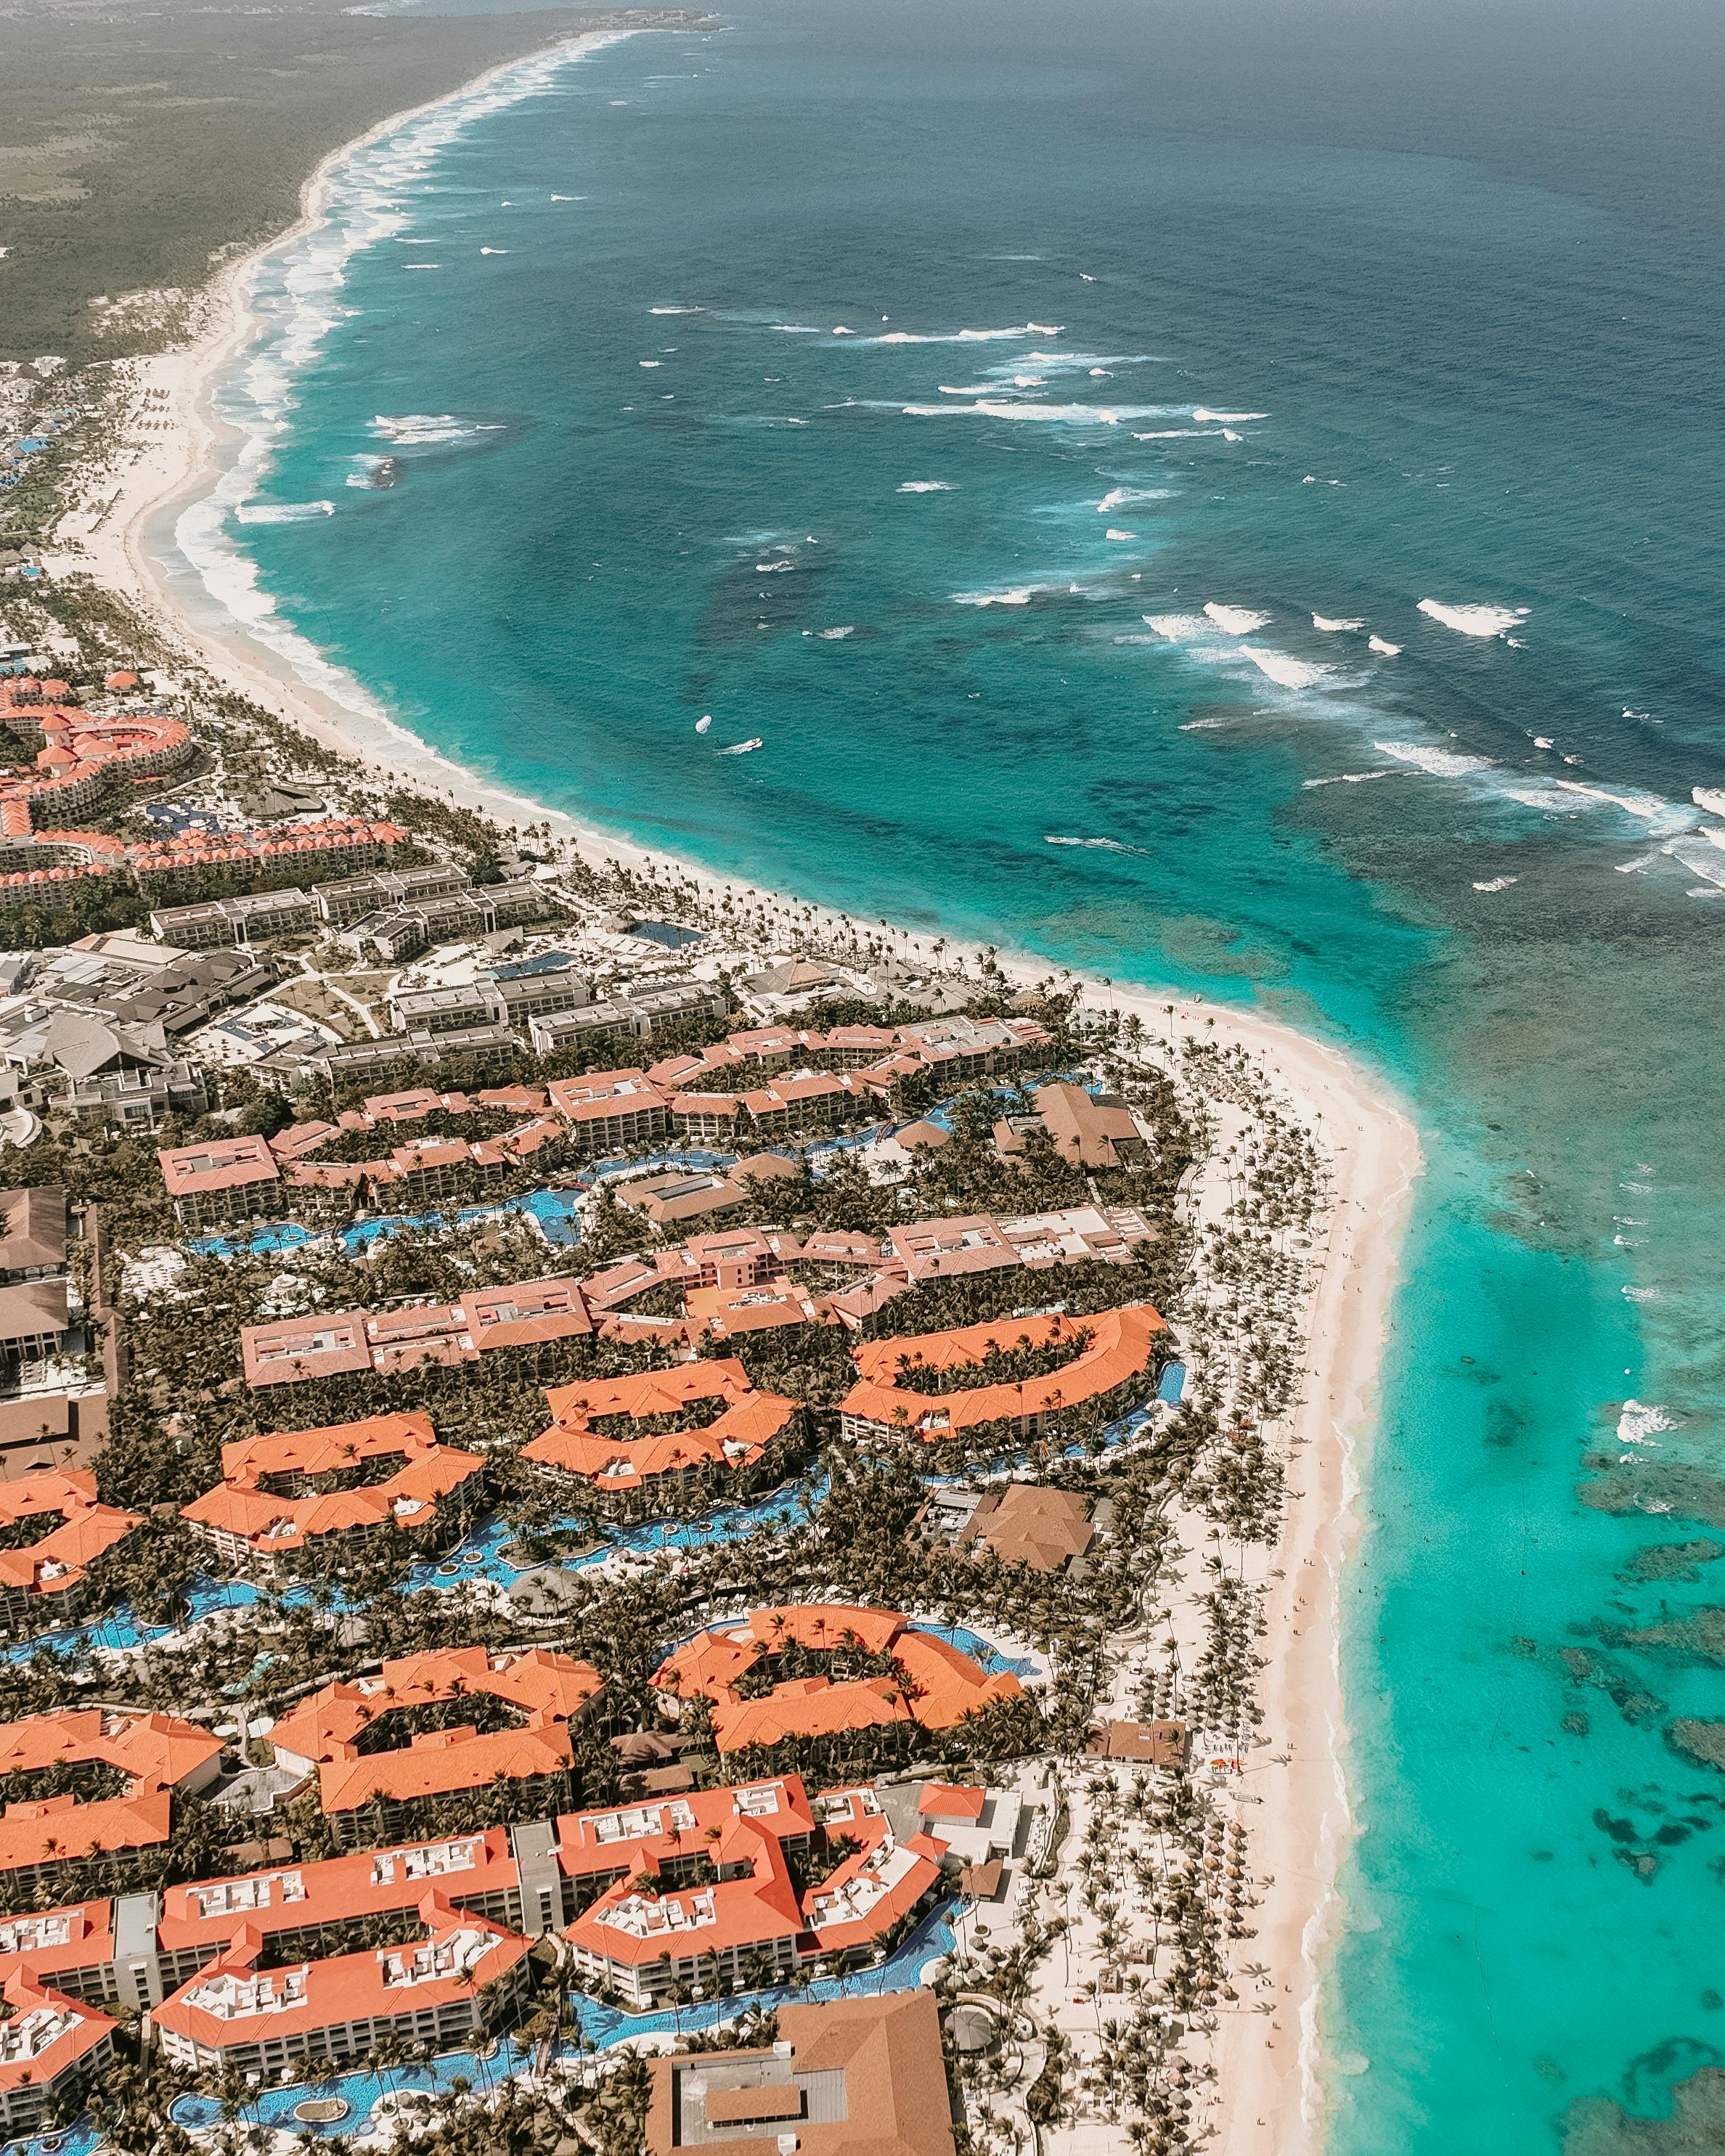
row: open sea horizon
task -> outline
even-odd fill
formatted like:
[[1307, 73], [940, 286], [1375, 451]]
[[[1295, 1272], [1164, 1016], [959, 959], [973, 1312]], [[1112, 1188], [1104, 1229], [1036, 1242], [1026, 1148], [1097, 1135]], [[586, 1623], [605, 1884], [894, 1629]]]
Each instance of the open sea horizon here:
[[661, 851], [853, 912], [1259, 1009], [1346, 1047], [1409, 1105], [1428, 1156], [1404, 1251], [1343, 1633], [1356, 1840], [1324, 2014], [1335, 2156], [1643, 2156], [1725, 2145], [1724, 1777], [1725, 1388], [1720, 1015], [1725, 1006], [1723, 136], [1716, 121], [1725, 18], [1682, 5], [1163, 8], [750, 0], [716, 28], [632, 38], [585, 58], [529, 60], [347, 157], [318, 228], [268, 256], [256, 283], [264, 333], [219, 386], [238, 449], [213, 495], [179, 516], [177, 569], [321, 688], [382, 711], [485, 779]]

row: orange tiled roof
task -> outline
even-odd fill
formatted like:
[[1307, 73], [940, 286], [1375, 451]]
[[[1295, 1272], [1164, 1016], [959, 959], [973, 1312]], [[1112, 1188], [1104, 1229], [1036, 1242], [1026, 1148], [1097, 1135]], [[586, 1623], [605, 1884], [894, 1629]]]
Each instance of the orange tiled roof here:
[[[860, 1378], [840, 1406], [846, 1418], [939, 1439], [996, 1423], [1031, 1423], [1042, 1415], [1105, 1394], [1149, 1368], [1156, 1336], [1167, 1328], [1153, 1306], [1142, 1303], [1077, 1319], [1057, 1316], [1004, 1319], [936, 1334], [875, 1340], [852, 1348]], [[1065, 1367], [1028, 1380], [933, 1394], [896, 1382], [901, 1361], [936, 1373], [977, 1363], [991, 1345], [1009, 1353], [1025, 1337], [1035, 1347], [1074, 1338], [1082, 1331], [1091, 1335], [1090, 1346]]]
[[528, 1941], [470, 1909], [456, 1909], [445, 1895], [429, 1890], [418, 1904], [428, 1938], [285, 1968], [260, 1969], [265, 1941], [259, 1930], [242, 1926], [225, 1951], [153, 2012], [157, 2030], [213, 2050], [253, 2045], [315, 2030], [429, 2012], [450, 2001], [473, 1999], [518, 1966], [531, 1950]]
[[41, 1472], [0, 1486], [0, 1522], [10, 1525], [37, 1515], [60, 1514], [63, 1522], [34, 1543], [0, 1552], [0, 1586], [44, 1594], [63, 1594], [81, 1581], [89, 1565], [143, 1523], [141, 1516], [99, 1503], [94, 1472], [78, 1469]]
[[[522, 1449], [522, 1457], [613, 1491], [639, 1487], [657, 1476], [703, 1463], [733, 1469], [753, 1464], [798, 1414], [796, 1402], [754, 1390], [740, 1361], [728, 1358], [553, 1389], [547, 1394], [554, 1425]], [[591, 1427], [596, 1420], [621, 1414], [634, 1420], [680, 1412], [703, 1400], [720, 1403], [713, 1419], [698, 1427], [629, 1438], [603, 1436]]]
[[[321, 1536], [391, 1525], [403, 1531], [424, 1527], [435, 1517], [438, 1502], [484, 1473], [485, 1463], [480, 1455], [438, 1442], [429, 1414], [396, 1412], [342, 1425], [242, 1440], [223, 1446], [223, 1481], [181, 1510], [191, 1526], [239, 1537], [258, 1553], [270, 1554], [302, 1548]], [[335, 1475], [364, 1460], [401, 1455], [402, 1467], [386, 1481], [364, 1486], [285, 1497], [261, 1487], [265, 1476], [296, 1476], [312, 1478]]]
[[[435, 1650], [384, 1661], [379, 1675], [326, 1685], [275, 1725], [271, 1735], [279, 1758], [318, 1764], [322, 1807], [327, 1814], [367, 1804], [377, 1792], [398, 1801], [484, 1785], [496, 1778], [527, 1779], [566, 1769], [572, 1757], [567, 1724], [585, 1716], [603, 1690], [603, 1680], [590, 1665], [545, 1649], [490, 1656], [484, 1647]], [[483, 1692], [504, 1699], [523, 1712], [521, 1727], [485, 1734], [467, 1727], [431, 1732], [394, 1749], [362, 1754], [357, 1741], [372, 1722], [389, 1712]]]
[[[788, 1736], [814, 1736], [913, 1719], [927, 1728], [949, 1728], [974, 1710], [1020, 1694], [1021, 1686], [1009, 1671], [987, 1675], [975, 1661], [944, 1640], [912, 1629], [895, 1612], [833, 1604], [761, 1609], [736, 1625], [713, 1627], [674, 1650], [655, 1673], [655, 1684], [680, 1697], [703, 1697], [712, 1702], [712, 1728], [720, 1751], [781, 1743]], [[832, 1681], [822, 1676], [781, 1684], [761, 1698], [738, 1699], [734, 1688], [738, 1679], [789, 1640], [813, 1649], [838, 1648], [850, 1635], [870, 1655], [891, 1654], [904, 1674]]]
[[153, 1846], [168, 1839], [172, 1792], [201, 1778], [222, 1751], [222, 1740], [177, 1717], [158, 1714], [130, 1715], [91, 1708], [56, 1711], [0, 1727], [0, 1776], [78, 1762], [105, 1763], [131, 1778], [126, 1791], [110, 1799], [85, 1803], [69, 1794], [8, 1804], [0, 1815], [0, 1871], [106, 1851]]

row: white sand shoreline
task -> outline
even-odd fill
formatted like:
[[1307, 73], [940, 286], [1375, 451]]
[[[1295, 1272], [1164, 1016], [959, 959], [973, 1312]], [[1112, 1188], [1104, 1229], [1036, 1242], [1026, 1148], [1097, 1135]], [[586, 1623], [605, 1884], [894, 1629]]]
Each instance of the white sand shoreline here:
[[[1301, 1440], [1270, 1605], [1269, 1666], [1264, 1674], [1265, 1726], [1288, 1763], [1254, 1768], [1252, 1789], [1264, 1799], [1254, 1868], [1274, 1876], [1258, 1911], [1257, 1957], [1273, 1968], [1280, 2005], [1273, 2019], [1242, 2011], [1224, 2020], [1218, 2046], [1224, 2094], [1219, 2149], [1227, 2156], [1306, 2156], [1322, 2147], [1327, 2122], [1319, 2009], [1325, 1969], [1337, 1933], [1337, 1873], [1353, 1826], [1346, 1782], [1347, 1727], [1339, 1661], [1340, 1585], [1358, 1531], [1363, 1444], [1370, 1428], [1399, 1240], [1422, 1158], [1414, 1124], [1373, 1079], [1339, 1050], [1258, 1014], [1182, 996], [1085, 982], [1090, 1005], [1140, 1013], [1153, 1039], [1167, 1027], [1243, 1048], [1266, 1060], [1298, 1111], [1317, 1126], [1332, 1158], [1335, 1201], [1328, 1254], [1312, 1317], [1310, 1388], [1295, 1425]], [[187, 613], [167, 568], [150, 551], [148, 528], [210, 490], [223, 470], [223, 430], [212, 408], [215, 384], [261, 327], [251, 308], [252, 279], [262, 259], [314, 228], [325, 212], [333, 175], [346, 158], [428, 112], [470, 96], [500, 76], [562, 49], [572, 60], [634, 31], [592, 33], [503, 64], [444, 98], [389, 119], [322, 161], [305, 186], [301, 218], [290, 230], [220, 273], [210, 331], [187, 350], [133, 364], [139, 381], [165, 400], [167, 426], [136, 434], [116, 493], [97, 517], [69, 517], [48, 563], [52, 571], [82, 570], [148, 609], [169, 646], [305, 734], [403, 784], [455, 798], [510, 825], [546, 824], [594, 861], [668, 865], [670, 860], [481, 779], [380, 712], [367, 718], [316, 689], [237, 624]], [[1050, 960], [1000, 952], [1003, 970], [1027, 983], [1058, 970]], [[675, 866], [710, 891], [727, 888], [725, 877], [680, 860]]]

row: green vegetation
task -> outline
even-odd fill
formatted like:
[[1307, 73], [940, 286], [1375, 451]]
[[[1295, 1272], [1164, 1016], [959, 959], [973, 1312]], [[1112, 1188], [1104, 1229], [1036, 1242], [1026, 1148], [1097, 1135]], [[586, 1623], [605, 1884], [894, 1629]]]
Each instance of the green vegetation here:
[[355, 13], [336, 0], [297, 0], [266, 10], [174, 0], [152, 9], [117, 11], [87, 0], [13, 0], [0, 16], [6, 59], [0, 73], [0, 357], [64, 355], [74, 364], [161, 348], [189, 326], [188, 300], [218, 265], [292, 223], [306, 177], [325, 156], [391, 116], [446, 94], [484, 69], [583, 30], [634, 23], [668, 27], [699, 19], [675, 11], [552, 8], [516, 14]]

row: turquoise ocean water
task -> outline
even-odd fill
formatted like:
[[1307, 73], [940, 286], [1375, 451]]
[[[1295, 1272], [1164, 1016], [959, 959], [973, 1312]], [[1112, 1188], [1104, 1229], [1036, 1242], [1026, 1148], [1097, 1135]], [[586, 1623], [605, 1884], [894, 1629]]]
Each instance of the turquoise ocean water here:
[[1328, 2004], [1341, 2156], [1603, 2148], [1670, 2110], [1672, 2087], [1725, 2056], [1725, 1779], [1673, 1745], [1673, 1723], [1725, 1716], [1713, 1605], [1725, 1603], [1722, 1316], [1719, 1023], [1724, 962], [1725, 715], [1721, 709], [1721, 26], [1713, 9], [1169, 9], [749, 0], [723, 32], [637, 38], [576, 65], [535, 67], [357, 157], [339, 179], [332, 225], [268, 267], [265, 339], [223, 392], [249, 446], [179, 540], [213, 592], [290, 657], [383, 706], [466, 766], [662, 848], [851, 908], [1262, 1006], [1348, 1045], [1412, 1103], [1430, 1161], [1407, 1249], [1345, 1640], [1360, 1837]]

